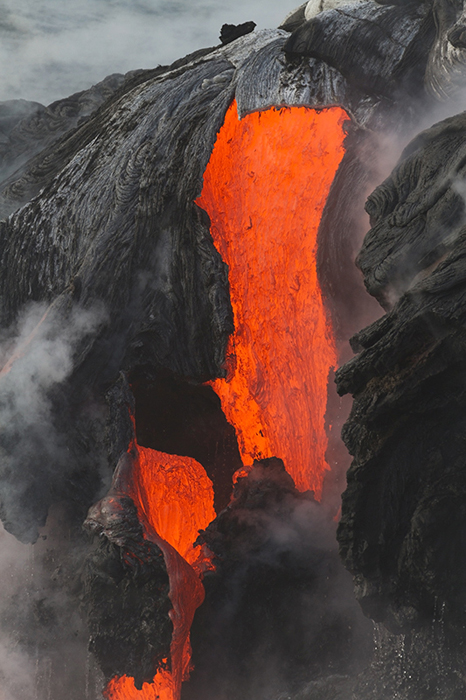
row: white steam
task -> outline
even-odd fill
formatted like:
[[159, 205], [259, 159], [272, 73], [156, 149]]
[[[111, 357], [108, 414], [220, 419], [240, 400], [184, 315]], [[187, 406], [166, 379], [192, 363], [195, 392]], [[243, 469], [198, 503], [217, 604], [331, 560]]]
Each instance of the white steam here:
[[[21, 536], [27, 539], [36, 537], [33, 528], [34, 517], [29, 522], [23, 511], [23, 499], [34, 484], [37, 491], [35, 498], [40, 503], [42, 499], [48, 500], [49, 479], [64, 478], [67, 471], [77, 467], [68, 449], [67, 438], [60, 427], [61, 411], [56, 405], [55, 395], [61, 396], [62, 385], [72, 374], [77, 360], [106, 318], [100, 306], [87, 311], [75, 305], [65, 316], [57, 314], [54, 304], [48, 309], [42, 304], [34, 303], [27, 306], [15, 327], [3, 332], [0, 344], [0, 356], [4, 363], [0, 375], [0, 460], [1, 502], [5, 517], [14, 524], [16, 534], [25, 528]], [[64, 404], [60, 398], [58, 406]]]
[[73, 367], [73, 356], [77, 346], [85, 336], [89, 335], [103, 322], [105, 315], [101, 308], [88, 310], [75, 307], [64, 322], [59, 324], [45, 304], [33, 303], [28, 305], [20, 316], [14, 330], [5, 331], [3, 341], [0, 345], [0, 361], [4, 368], [0, 372], [0, 424], [4, 430], [13, 424], [20, 424], [22, 430], [26, 430], [39, 423], [44, 427], [49, 427], [51, 406], [48, 397], [48, 392], [56, 385], [62, 382], [71, 374]]
[[236, 24], [252, 20], [261, 28], [278, 26], [286, 14], [297, 6], [296, 0], [229, 0], [105, 0], [76, 0], [72, 3], [58, 0], [4, 0], [0, 4], [0, 66], [2, 77], [0, 100], [22, 98], [46, 104], [86, 88], [115, 72], [123, 73], [138, 68], [149, 68], [169, 63], [197, 49], [218, 44], [220, 27], [225, 23]]

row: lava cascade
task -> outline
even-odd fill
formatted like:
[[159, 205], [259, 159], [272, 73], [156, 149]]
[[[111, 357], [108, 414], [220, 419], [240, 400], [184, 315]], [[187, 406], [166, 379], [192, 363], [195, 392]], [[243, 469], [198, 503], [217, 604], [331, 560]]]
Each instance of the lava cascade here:
[[210, 215], [212, 238], [229, 270], [229, 284], [235, 324], [227, 355], [227, 377], [212, 383], [227, 418], [235, 427], [243, 463], [248, 466], [256, 459], [279, 456], [300, 490], [313, 489], [320, 498], [324, 474], [328, 466], [325, 459], [327, 444], [325, 421], [329, 370], [336, 364], [335, 346], [317, 275], [316, 256], [318, 228], [330, 188], [344, 152], [346, 112], [340, 106], [317, 110], [304, 107], [275, 108], [238, 119], [236, 102], [232, 103], [218, 136], [205, 173], [202, 194], [195, 202]]
[[163, 553], [170, 581], [170, 597], [173, 607], [170, 614], [173, 625], [172, 643], [170, 647], [171, 669], [159, 669], [152, 683], [144, 683], [141, 690], [136, 689], [133, 679], [127, 676], [111, 679], [103, 694], [107, 700], [179, 700], [181, 683], [189, 678], [191, 654], [189, 634], [195, 611], [204, 600], [204, 590], [196, 570], [189, 564], [196, 564], [200, 556], [199, 547], [194, 548], [193, 543], [197, 538], [199, 529], [204, 529], [215, 517], [212, 483], [201, 465], [192, 458], [166, 454], [132, 443], [129, 452], [135, 455], [131, 478], [131, 495], [137, 507], [140, 519], [144, 526], [145, 536], [159, 546]]
[[172, 455], [137, 445], [138, 456], [134, 472], [134, 492], [131, 494], [136, 505], [142, 522], [147, 523], [187, 561], [192, 565], [199, 556], [199, 547], [194, 548], [193, 543], [197, 538], [200, 529], [204, 529], [216, 516], [213, 504], [213, 486], [202, 465], [192, 458]]

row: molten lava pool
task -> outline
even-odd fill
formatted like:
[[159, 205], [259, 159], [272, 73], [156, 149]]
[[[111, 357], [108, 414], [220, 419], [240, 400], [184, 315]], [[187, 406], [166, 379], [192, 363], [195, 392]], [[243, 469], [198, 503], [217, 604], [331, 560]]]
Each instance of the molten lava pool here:
[[329, 370], [336, 364], [335, 346], [317, 275], [316, 254], [318, 228], [331, 186], [344, 153], [346, 112], [340, 106], [317, 110], [305, 107], [277, 108], [248, 115], [239, 121], [235, 101], [227, 113], [205, 173], [203, 190], [196, 203], [209, 213], [213, 240], [228, 268], [235, 327], [228, 351], [227, 377], [211, 384], [219, 396], [227, 419], [235, 428], [244, 465], [252, 464], [252, 460], [274, 456], [280, 457], [300, 490], [312, 489], [319, 499], [327, 464], [325, 458], [327, 443], [325, 419]]

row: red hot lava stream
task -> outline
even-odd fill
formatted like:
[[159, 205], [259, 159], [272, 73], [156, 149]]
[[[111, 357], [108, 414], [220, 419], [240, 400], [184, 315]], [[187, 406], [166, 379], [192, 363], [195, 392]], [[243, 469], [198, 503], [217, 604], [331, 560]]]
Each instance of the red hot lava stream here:
[[216, 516], [213, 506], [213, 486], [203, 467], [193, 459], [164, 453], [132, 444], [129, 451], [136, 454], [131, 476], [132, 486], [129, 493], [137, 507], [139, 518], [143, 524], [146, 538], [158, 545], [163, 553], [170, 582], [170, 598], [173, 606], [170, 615], [173, 625], [173, 631], [170, 649], [171, 670], [159, 669], [152, 683], [144, 683], [141, 690], [136, 689], [132, 678], [126, 676], [112, 679], [105, 690], [104, 697], [108, 700], [179, 700], [182, 681], [189, 679], [191, 652], [189, 634], [194, 614], [204, 598], [204, 589], [199, 577], [199, 572], [204, 564], [199, 547], [194, 548], [193, 543], [197, 538], [199, 529], [204, 529]]
[[[205, 172], [203, 192], [196, 202], [210, 214], [213, 241], [229, 269], [229, 280], [235, 327], [228, 351], [227, 378], [211, 383], [221, 400], [223, 411], [235, 428], [244, 464], [250, 465], [254, 459], [279, 456], [300, 490], [313, 489], [319, 498], [327, 464], [325, 422], [328, 374], [336, 362], [335, 345], [317, 277], [316, 254], [318, 227], [333, 179], [344, 154], [346, 112], [340, 106], [317, 110], [304, 107], [283, 108], [250, 114], [239, 121], [235, 101], [228, 111]], [[105, 689], [106, 700], [179, 700], [181, 683], [189, 674], [190, 654], [189, 631], [194, 613], [203, 598], [203, 587], [194, 571], [202, 567], [202, 555], [193, 548], [198, 529], [204, 529], [214, 517], [212, 485], [203, 468], [191, 458], [174, 456], [133, 445], [138, 455], [134, 468], [132, 494], [147, 536], [162, 548], [169, 573], [174, 630], [171, 648], [172, 671], [160, 669], [151, 684], [145, 684], [139, 692], [130, 677], [114, 678]]]
[[229, 269], [230, 292], [236, 329], [230, 341], [227, 362], [227, 378], [212, 382], [228, 421], [235, 427], [243, 463], [249, 466], [254, 459], [279, 456], [300, 490], [312, 489], [319, 499], [327, 463], [325, 457], [327, 442], [325, 419], [329, 370], [336, 364], [336, 351], [317, 276], [316, 262], [317, 232], [329, 191], [344, 152], [346, 112], [340, 106], [317, 110], [304, 107], [288, 107], [249, 114], [239, 121], [235, 101], [231, 106], [220, 131], [204, 176], [203, 190], [196, 203], [210, 214], [213, 241]]

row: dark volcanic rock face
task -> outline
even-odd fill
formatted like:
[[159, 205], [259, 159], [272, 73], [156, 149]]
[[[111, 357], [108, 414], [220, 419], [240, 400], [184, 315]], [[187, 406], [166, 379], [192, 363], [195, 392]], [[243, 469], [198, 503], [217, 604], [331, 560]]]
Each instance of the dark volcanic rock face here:
[[[310, 493], [298, 493], [281, 460], [273, 458], [255, 462], [247, 476], [238, 479], [231, 502], [200, 536], [199, 541], [205, 543], [216, 556], [217, 571], [205, 576], [206, 600], [196, 614], [192, 630], [195, 670], [183, 693], [183, 700], [266, 700], [286, 692], [296, 692], [306, 681], [353, 673], [368, 662], [372, 645], [372, 627], [362, 616], [352, 596], [350, 579], [341, 567], [335, 545], [334, 532], [335, 524]], [[328, 686], [333, 687], [336, 679], [328, 679]], [[320, 686], [325, 689], [327, 682], [321, 680]]]
[[348, 5], [330, 12], [321, 13], [296, 29], [285, 45], [285, 50], [292, 55], [303, 55], [324, 59], [327, 64], [337, 69], [358, 90], [392, 99], [410, 88], [420, 92], [429, 49], [434, 39], [435, 31], [432, 15], [428, 5], [414, 3], [404, 6], [388, 6], [372, 3], [364, 3], [360, 5]]
[[449, 97], [453, 96], [463, 90], [466, 84], [465, 76], [466, 56], [466, 20], [463, 2], [453, 2], [442, 0], [436, 0], [433, 4], [433, 12], [436, 29], [436, 37], [431, 49], [426, 74], [426, 85], [429, 92], [442, 100]]
[[90, 638], [89, 648], [96, 656], [107, 681], [116, 676], [128, 675], [134, 678], [136, 687], [140, 689], [144, 682], [151, 682], [163, 659], [169, 658], [172, 633], [172, 623], [168, 614], [172, 607], [169, 597], [169, 580], [163, 554], [157, 545], [144, 537], [134, 502], [127, 496], [114, 491], [92, 507], [84, 524], [85, 528], [98, 535], [101, 540], [99, 547], [88, 557], [84, 578], [84, 598], [86, 605]]
[[416, 275], [428, 274], [431, 267], [450, 251], [461, 249], [461, 236], [465, 220], [465, 147], [466, 116], [462, 113], [443, 122], [422, 133], [405, 149], [400, 163], [392, 174], [367, 200], [366, 209], [371, 218], [372, 228], [367, 235], [356, 262], [364, 274], [367, 289], [385, 308], [389, 308], [416, 280]]
[[[55, 449], [45, 449], [38, 437], [46, 432], [29, 411], [16, 410], [23, 382], [16, 382], [18, 396], [3, 392], [15, 418], [0, 438], [5, 455], [5, 467], [0, 474], [4, 517], [10, 530], [33, 540], [37, 524], [43, 522], [50, 503], [61, 497], [68, 499], [67, 476], [77, 462], [89, 475], [83, 497], [84, 511], [96, 496], [105, 453], [104, 435], [96, 441], [94, 453], [86, 444], [85, 434], [64, 417], [82, 414], [82, 425], [92, 420], [98, 408], [106, 421], [103, 397], [121, 372], [148, 366], [197, 383], [223, 375], [226, 341], [233, 328], [226, 268], [213, 244], [207, 215], [193, 203], [202, 188], [202, 177], [228, 106], [236, 98], [240, 115], [281, 104], [318, 106], [341, 104], [354, 116], [355, 126], [338, 184], [329, 196], [329, 210], [342, 211], [334, 206], [344, 188], [342, 181], [351, 178], [352, 213], [339, 222], [324, 213], [321, 243], [332, 230], [329, 246], [320, 245], [319, 274], [323, 291], [331, 297], [338, 281], [345, 280], [333, 303], [334, 318], [345, 316], [346, 309], [360, 293], [352, 269], [354, 204], [361, 201], [367, 182], [360, 156], [358, 124], [377, 126], [386, 112], [386, 103], [379, 95], [366, 93], [364, 81], [353, 85], [322, 56], [290, 55], [283, 51], [290, 34], [280, 29], [248, 34], [218, 49], [201, 51], [171, 66], [130, 75], [98, 110], [92, 100], [93, 115], [75, 128], [76, 116], [87, 99], [85, 95], [72, 100], [71, 121], [60, 123], [66, 134], [46, 147], [41, 122], [37, 125], [37, 147], [41, 149], [5, 185], [1, 194], [5, 213], [27, 204], [0, 223], [0, 275], [1, 322], [6, 340], [3, 351], [8, 360], [16, 350], [21, 356], [20, 375], [39, 382], [39, 402], [48, 406], [48, 428], [56, 434]], [[384, 7], [396, 48], [386, 56], [386, 63], [396, 67], [422, 25], [422, 12], [399, 26]], [[61, 373], [42, 383], [42, 370], [30, 358], [47, 356], [43, 349], [62, 341], [62, 329], [66, 329], [66, 362]], [[351, 33], [366, 25], [367, 13], [378, 11], [370, 1], [351, 11]], [[62, 472], [63, 444], [73, 457], [70, 471]], [[35, 500], [31, 480], [45, 483]], [[325, 14], [329, 23], [342, 19], [333, 10]], [[19, 489], [8, 489], [12, 473]], [[360, 55], [362, 76], [368, 57]], [[11, 153], [13, 159], [22, 157], [20, 148]]]
[[[336, 376], [340, 393], [352, 392], [355, 403], [342, 435], [354, 459], [349, 472], [338, 535], [343, 561], [355, 576], [356, 593], [366, 613], [399, 635], [406, 633], [406, 676], [390, 680], [390, 687], [404, 698], [429, 698], [437, 685], [435, 697], [455, 698], [464, 693], [464, 664], [456, 651], [464, 646], [466, 573], [465, 551], [466, 533], [466, 466], [464, 445], [466, 396], [464, 361], [466, 350], [466, 245], [463, 192], [466, 133], [464, 114], [432, 127], [411, 144], [393, 175], [370, 197], [368, 207], [374, 222], [359, 258], [369, 289], [388, 305], [405, 290], [388, 314], [352, 339], [359, 355], [340, 369]], [[439, 653], [438, 672], [420, 673], [422, 652], [426, 659], [435, 647]], [[393, 661], [400, 638], [385, 638], [384, 648], [391, 645]], [[432, 627], [432, 620], [441, 620], [442, 635]], [[439, 681], [450, 666], [454, 672]]]

